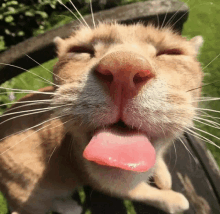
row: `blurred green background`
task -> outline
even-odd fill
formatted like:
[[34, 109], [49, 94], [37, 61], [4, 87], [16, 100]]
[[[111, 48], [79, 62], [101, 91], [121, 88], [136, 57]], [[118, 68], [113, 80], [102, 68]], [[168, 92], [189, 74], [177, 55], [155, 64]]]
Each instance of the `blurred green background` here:
[[[0, 39], [0, 51], [2, 51], [19, 42], [31, 36], [37, 35], [50, 29], [71, 21], [73, 17], [68, 11], [55, 0], [47, 1], [39, 0], [40, 4], [31, 4], [30, 1], [24, 1], [23, 5], [17, 1], [10, 1], [4, 0], [3, 5], [0, 10], [0, 24], [7, 26], [8, 31], [1, 34]], [[220, 0], [215, 0], [208, 2], [205, 0], [181, 0], [190, 6], [190, 14], [187, 22], [185, 23], [182, 35], [191, 38], [198, 35], [202, 35], [205, 41], [200, 54], [199, 59], [205, 69], [204, 70], [205, 74], [204, 83], [213, 83], [204, 87], [202, 92], [204, 97], [220, 97], [220, 83], [215, 81], [220, 79], [220, 57], [215, 59], [210, 65], [209, 63], [220, 54], [220, 35], [219, 31], [220, 27]], [[2, 87], [24, 89], [38, 90], [48, 84], [26, 72], [8, 81], [1, 85]], [[30, 18], [35, 17], [34, 31], [24, 31], [22, 23], [18, 28], [14, 30], [13, 25], [14, 27], [18, 19], [15, 18], [22, 14], [25, 17], [21, 18], [21, 24], [24, 18]], [[94, 4], [94, 11], [107, 8], [114, 6], [138, 1], [131, 0], [111, 1], [106, 1], [104, 4], [97, 0]], [[15, 101], [25, 95], [23, 94], [14, 94], [9, 91], [11, 90], [0, 89], [0, 93], [7, 93], [4, 95], [0, 94], [0, 104], [3, 104], [11, 102], [10, 98], [15, 97]], [[30, 70], [35, 73], [46, 79], [52, 80], [50, 73], [38, 66]], [[220, 101], [212, 101], [208, 102], [202, 102], [200, 107], [218, 110], [220, 110]], [[87, 14], [90, 13], [88, 1], [83, 0], [81, 1], [76, 1], [78, 7], [83, 14]], [[196, 124], [198, 127], [220, 138], [219, 129], [213, 128], [203, 124]], [[219, 166], [220, 166], [220, 149], [212, 145], [206, 144], [212, 153]], [[6, 214], [7, 210], [4, 199], [0, 194], [0, 214]], [[52, 68], [57, 59], [53, 59], [42, 65], [52, 71]], [[220, 146], [220, 142], [217, 138], [201, 133], [201, 134], [214, 142]], [[215, 117], [215, 122], [219, 122], [219, 113], [206, 112]], [[9, 105], [0, 107], [0, 113], [2, 113]], [[128, 210], [128, 214], [134, 214], [134, 211], [131, 206]], [[126, 202], [127, 207], [130, 207], [129, 202]], [[10, 38], [13, 38], [11, 43], [10, 45]], [[71, 8], [73, 6], [67, 5]], [[66, 3], [68, 1], [62, 1]], [[21, 10], [25, 6], [25, 9]]]

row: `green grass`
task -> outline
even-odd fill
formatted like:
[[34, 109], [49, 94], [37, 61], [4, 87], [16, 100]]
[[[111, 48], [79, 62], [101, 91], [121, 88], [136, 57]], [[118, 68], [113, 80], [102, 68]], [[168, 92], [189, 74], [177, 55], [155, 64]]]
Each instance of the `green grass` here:
[[[40, 66], [39, 66], [32, 69], [27, 72], [21, 74], [16, 77], [11, 79], [11, 80], [4, 83], [0, 86], [7, 88], [30, 90], [37, 90], [44, 87], [51, 85], [50, 83], [52, 80], [52, 75], [51, 73]], [[0, 93], [4, 93], [6, 94], [0, 96], [0, 102], [1, 104], [5, 103], [9, 103], [11, 102], [9, 98], [9, 96], [11, 92], [10, 90], [0, 89]], [[44, 67], [52, 72], [53, 66], [56, 63], [57, 59], [53, 59], [43, 64]], [[25, 95], [25, 93], [18, 93], [14, 92], [15, 98], [16, 101]], [[6, 108], [10, 107], [10, 105], [6, 105], [8, 106], [2, 106], [0, 109], [0, 113], [3, 113]], [[40, 77], [42, 78], [37, 78]]]
[[[200, 54], [199, 59], [204, 67], [210, 63], [220, 52], [220, 35], [219, 31], [220, 27], [220, 12], [220, 4], [219, 0], [213, 0], [213, 6], [205, 0], [189, 0], [191, 1], [184, 0], [188, 4], [191, 9], [189, 18], [187, 22], [184, 26], [183, 35], [191, 38], [197, 35], [202, 35], [205, 42]], [[19, 76], [8, 81], [2, 85], [3, 87], [36, 90], [45, 86], [50, 85], [37, 78], [33, 77], [33, 74], [27, 72], [20, 75]], [[220, 80], [220, 57], [219, 57], [207, 67], [204, 71], [206, 75], [205, 76], [204, 83], [211, 83]], [[220, 97], [220, 82], [215, 83], [210, 85], [203, 88], [203, 96]], [[45, 79], [52, 80], [51, 74], [38, 66], [30, 71], [37, 74]], [[210, 145], [207, 145], [211, 151], [215, 158], [220, 167], [220, 150], [214, 146]], [[219, 110], [220, 101], [213, 101], [205, 104], [206, 109], [207, 108]], [[6, 95], [0, 95], [0, 104], [10, 102], [9, 97], [8, 99], [9, 93], [7, 90], [0, 90], [0, 92], [5, 92]], [[6, 214], [7, 210], [4, 199], [2, 195], [0, 195], [0, 214]], [[202, 129], [214, 135], [220, 136], [218, 130], [205, 126], [201, 125], [200, 126]], [[56, 59], [47, 62], [42, 65], [52, 71], [53, 66], [56, 61]], [[132, 204], [125, 200], [125, 204], [128, 209], [128, 214], [132, 214], [136, 212], [132, 209]], [[217, 144], [220, 145], [219, 141], [211, 136], [206, 136], [211, 140]], [[21, 98], [25, 94], [15, 94], [17, 99]], [[0, 113], [4, 111], [4, 108], [0, 108]], [[218, 117], [220, 116], [217, 114], [210, 114]], [[55, 24], [58, 26], [64, 22]]]
[[0, 194], [0, 214], [6, 214], [8, 210], [7, 211], [6, 201], [2, 194]]
[[[214, 97], [220, 97], [220, 57], [218, 58], [209, 65], [208, 64], [217, 56], [220, 54], [220, 35], [219, 31], [220, 27], [220, 12], [220, 4], [219, 0], [212, 0], [212, 4], [204, 0], [189, 0], [191, 1], [184, 0], [189, 6], [191, 8], [190, 13], [188, 20], [184, 26], [183, 35], [189, 36], [191, 38], [197, 35], [202, 35], [204, 39], [204, 44], [200, 54], [199, 59], [204, 68], [207, 64], [208, 66], [204, 71], [205, 74], [204, 83], [213, 83], [213, 84], [203, 87], [203, 96]], [[218, 164], [220, 167], [220, 149], [212, 145], [206, 144], [212, 153]], [[220, 110], [220, 101], [212, 101], [208, 103], [202, 103], [202, 107], [211, 109]], [[216, 136], [220, 137], [219, 130], [200, 124], [198, 124], [201, 129], [206, 131]], [[204, 133], [200, 133], [209, 139], [220, 146], [220, 140], [208, 135], [204, 135]], [[219, 114], [215, 114], [210, 112], [206, 112], [216, 117], [219, 117]]]

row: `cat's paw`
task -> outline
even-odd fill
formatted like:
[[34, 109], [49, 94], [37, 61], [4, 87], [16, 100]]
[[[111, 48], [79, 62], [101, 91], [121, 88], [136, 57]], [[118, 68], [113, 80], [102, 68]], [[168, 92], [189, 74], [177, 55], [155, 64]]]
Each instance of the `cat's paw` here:
[[60, 212], [58, 213], [65, 214], [81, 214], [82, 212], [82, 207], [75, 201], [71, 199], [56, 199], [53, 203], [53, 211]]
[[171, 175], [167, 168], [166, 164], [161, 160], [158, 164], [155, 170], [154, 179], [156, 185], [161, 189], [162, 189], [166, 190], [171, 189], [172, 185], [172, 180]]
[[188, 209], [189, 209], [189, 203], [188, 201], [183, 194], [176, 192], [172, 191], [167, 191], [166, 196], [167, 194], [167, 197], [165, 201], [161, 202], [160, 206], [162, 210], [163, 210], [168, 213], [172, 214], [184, 211]]

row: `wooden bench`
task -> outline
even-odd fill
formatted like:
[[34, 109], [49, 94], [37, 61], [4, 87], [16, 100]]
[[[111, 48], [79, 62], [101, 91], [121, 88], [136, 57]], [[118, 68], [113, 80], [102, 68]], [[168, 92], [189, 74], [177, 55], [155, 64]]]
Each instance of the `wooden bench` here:
[[[173, 184], [172, 188], [176, 191], [181, 192], [187, 197], [190, 203], [190, 208], [185, 214], [220, 214], [220, 173], [217, 165], [211, 154], [206, 148], [204, 144], [200, 142], [192, 136], [185, 134], [184, 144], [178, 140], [175, 143], [169, 150], [166, 156], [166, 162], [172, 175]], [[123, 23], [130, 24], [140, 21], [146, 24], [150, 22], [160, 26], [169, 22], [180, 34], [183, 27], [183, 23], [187, 20], [188, 14], [188, 7], [181, 2], [168, 0], [160, 1], [153, 1], [141, 2], [115, 8], [105, 11], [100, 12], [95, 14], [95, 19], [104, 20], [113, 19]], [[56, 29], [52, 30], [36, 37], [27, 40], [11, 48], [0, 55], [0, 62], [9, 63], [29, 69], [37, 65], [29, 59], [23, 54], [27, 54], [40, 63], [46, 62], [56, 56], [54, 47], [52, 41], [55, 36], [68, 37], [71, 27], [75, 25], [76, 21]], [[84, 201], [77, 191], [73, 196], [83, 208], [83, 214], [88, 209], [94, 214], [128, 214], [125, 204], [130, 204], [137, 214], [161, 214], [165, 212], [138, 202], [125, 202], [121, 199], [108, 196], [94, 190], [89, 187], [84, 187], [84, 192], [80, 191], [80, 195], [84, 194]], [[0, 84], [23, 72], [23, 71], [7, 66], [1, 66], [0, 75]], [[89, 15], [84, 18], [91, 26], [91, 16]]]

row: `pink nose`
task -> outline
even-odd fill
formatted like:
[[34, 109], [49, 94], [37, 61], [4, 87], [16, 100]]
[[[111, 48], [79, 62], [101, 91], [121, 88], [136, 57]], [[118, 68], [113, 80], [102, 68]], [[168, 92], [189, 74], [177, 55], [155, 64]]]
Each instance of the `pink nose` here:
[[137, 95], [142, 86], [146, 84], [154, 75], [153, 75], [151, 66], [148, 62], [144, 57], [131, 52], [125, 52], [120, 51], [114, 52], [109, 54], [102, 58], [97, 67], [95, 71], [97, 76], [104, 84], [108, 86], [111, 95], [113, 99], [117, 104], [122, 99], [128, 99], [133, 97]]

